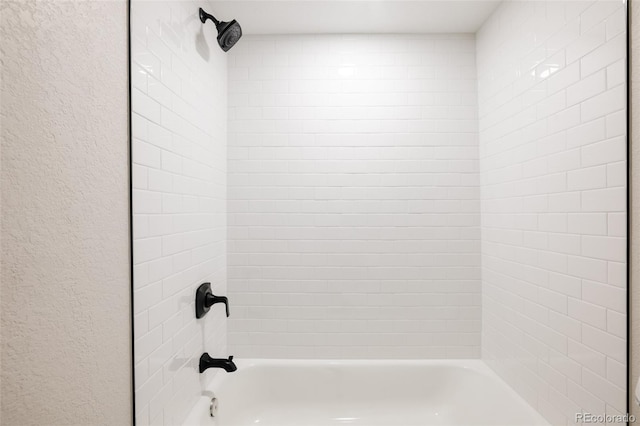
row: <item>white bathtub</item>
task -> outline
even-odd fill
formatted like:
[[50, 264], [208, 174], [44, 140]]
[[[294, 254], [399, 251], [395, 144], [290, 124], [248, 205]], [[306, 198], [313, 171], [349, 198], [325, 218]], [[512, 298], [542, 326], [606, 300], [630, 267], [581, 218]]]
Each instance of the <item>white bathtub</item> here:
[[[195, 406], [184, 424], [190, 426], [220, 426], [235, 425], [291, 426], [356, 425], [370, 426], [449, 425], [548, 425], [548, 423], [480, 360], [380, 361], [280, 360], [237, 360], [238, 371], [231, 373], [220, 372]], [[214, 393], [218, 403], [217, 417], [213, 418], [209, 415], [211, 398]]]

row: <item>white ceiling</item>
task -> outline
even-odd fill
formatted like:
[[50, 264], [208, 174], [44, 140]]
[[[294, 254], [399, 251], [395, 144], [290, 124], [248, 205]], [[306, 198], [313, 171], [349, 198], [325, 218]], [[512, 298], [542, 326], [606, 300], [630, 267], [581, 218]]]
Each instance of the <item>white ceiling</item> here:
[[343, 0], [290, 0], [282, 1], [260, 0], [247, 1], [239, 0], [231, 1], [211, 1], [213, 10], [209, 11], [221, 20], [228, 21], [235, 19], [240, 23], [244, 34], [311, 34], [344, 33], [475, 33], [499, 4], [500, 0]]

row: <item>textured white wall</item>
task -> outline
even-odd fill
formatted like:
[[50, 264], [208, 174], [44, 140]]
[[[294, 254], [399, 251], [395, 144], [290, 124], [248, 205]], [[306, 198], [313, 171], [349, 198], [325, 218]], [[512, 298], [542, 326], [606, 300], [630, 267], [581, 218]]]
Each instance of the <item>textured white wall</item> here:
[[198, 7], [208, 10], [207, 3], [172, 1], [149, 2], [134, 0], [132, 4], [132, 103], [134, 215], [134, 276], [136, 417], [138, 425], [155, 424], [175, 425], [181, 423], [207, 381], [217, 372], [211, 369], [201, 376], [198, 371], [198, 359], [205, 350], [215, 357], [227, 357], [226, 322], [223, 305], [217, 305], [202, 319], [196, 321], [194, 301], [196, 288], [203, 282], [211, 282], [214, 294], [226, 295], [226, 182], [227, 70], [226, 55], [217, 44], [215, 26], [209, 21], [203, 26], [198, 17]]
[[2, 343], [1, 398], [0, 422], [5, 425], [126, 425], [131, 423], [131, 385], [128, 169], [127, 2], [2, 1], [0, 30], [2, 67], [1, 114], [2, 253], [1, 316]]
[[235, 309], [230, 322], [230, 346], [235, 354], [246, 357], [424, 358], [478, 357], [479, 353], [480, 308], [479, 259], [479, 192], [476, 105], [475, 41], [473, 35], [359, 36], [279, 36], [247, 37], [229, 53], [229, 293]]
[[478, 34], [478, 84], [482, 210], [483, 358], [553, 424], [574, 423], [576, 412], [583, 411], [598, 415], [625, 412], [626, 360], [626, 276], [625, 45], [625, 10], [623, 2], [615, 1], [560, 2], [504, 2]]

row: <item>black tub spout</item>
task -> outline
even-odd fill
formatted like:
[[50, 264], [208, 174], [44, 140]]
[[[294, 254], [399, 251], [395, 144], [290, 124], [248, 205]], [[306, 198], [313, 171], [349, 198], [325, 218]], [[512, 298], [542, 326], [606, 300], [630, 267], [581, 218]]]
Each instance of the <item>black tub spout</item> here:
[[200, 358], [199, 365], [199, 372], [202, 373], [209, 368], [221, 368], [228, 372], [233, 372], [237, 370], [237, 367], [233, 361], [233, 356], [231, 356], [227, 359], [217, 359], [211, 358], [209, 354], [205, 352]]

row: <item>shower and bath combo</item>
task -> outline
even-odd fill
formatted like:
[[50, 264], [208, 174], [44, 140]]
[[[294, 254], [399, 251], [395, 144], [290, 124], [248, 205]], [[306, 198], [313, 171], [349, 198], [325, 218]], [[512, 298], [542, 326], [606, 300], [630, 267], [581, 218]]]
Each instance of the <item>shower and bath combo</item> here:
[[218, 32], [217, 41], [222, 50], [226, 52], [232, 48], [242, 36], [242, 30], [239, 24], [235, 19], [230, 22], [218, 21], [213, 15], [209, 14], [201, 8], [199, 10], [199, 17], [203, 25], [207, 19], [211, 19], [215, 24]]

